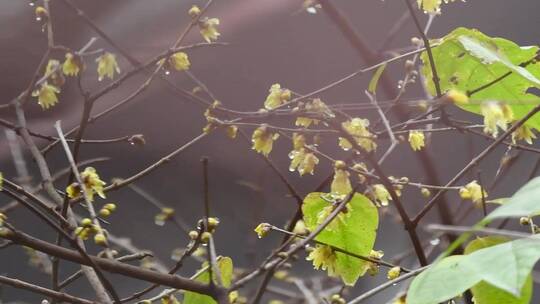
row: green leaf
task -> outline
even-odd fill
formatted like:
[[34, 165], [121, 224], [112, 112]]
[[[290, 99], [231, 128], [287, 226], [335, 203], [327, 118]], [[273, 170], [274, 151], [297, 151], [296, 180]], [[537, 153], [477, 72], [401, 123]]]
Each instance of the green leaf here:
[[[360, 193], [355, 193], [350, 201], [347, 205], [347, 210], [336, 217], [316, 238], [316, 240], [339, 248], [358, 255], [367, 256], [370, 254], [375, 242], [378, 223], [378, 211], [374, 204], [366, 197]], [[329, 215], [332, 209], [332, 204], [323, 198], [327, 195], [323, 193], [310, 193], [304, 200], [302, 207], [305, 223], [307, 228], [312, 231]], [[350, 285], [354, 285], [358, 278], [364, 274], [367, 270], [368, 262], [340, 252], [335, 252], [336, 256], [336, 272], [342, 279], [345, 284]]]
[[481, 277], [473, 270], [466, 266], [466, 256], [457, 255], [445, 258], [433, 265], [414, 279], [409, 289], [406, 301], [407, 304], [437, 304], [453, 298], [459, 295], [474, 285], [481, 281]]
[[519, 297], [523, 287], [534, 265], [540, 257], [540, 236], [535, 236], [530, 238], [521, 239], [501, 244], [478, 250], [468, 255], [467, 259], [470, 264], [472, 269], [475, 269], [484, 281]]
[[[222, 282], [224, 287], [228, 288], [231, 284], [232, 280], [233, 268], [233, 263], [231, 258], [227, 257], [219, 257], [217, 262], [221, 277]], [[193, 292], [186, 291], [184, 297], [183, 304], [216, 304], [217, 302], [208, 296]], [[207, 267], [207, 263], [205, 262], [199, 274], [195, 279], [198, 282], [209, 283], [209, 273]], [[215, 277], [216, 274], [214, 272], [214, 281], [217, 285], [217, 281]]]
[[486, 217], [486, 220], [491, 220], [499, 218], [512, 217], [534, 216], [540, 213], [540, 204], [538, 204], [538, 199], [540, 196], [540, 177], [536, 177], [530, 181], [516, 192], [513, 196], [506, 200], [504, 204], [497, 208]]
[[[471, 95], [471, 103], [464, 105], [458, 105], [464, 110], [478, 114], [481, 113], [480, 102], [493, 100], [505, 102], [511, 107], [516, 119], [520, 119], [524, 116], [540, 102], [540, 98], [526, 91], [532, 87], [540, 87], [540, 64], [532, 61], [536, 56], [539, 47], [521, 47], [509, 40], [489, 37], [474, 29], [459, 28], [437, 41], [438, 45], [432, 49], [435, 64], [440, 80], [439, 82], [443, 93], [451, 89], [455, 89], [469, 94], [510, 72], [510, 75], [495, 83]], [[427, 53], [423, 52], [421, 56], [424, 65], [422, 72], [426, 80], [426, 85], [431, 94], [435, 96], [435, 88], [432, 71]], [[534, 116], [525, 124], [529, 126], [540, 130], [540, 116]]]
[[383, 64], [377, 69], [369, 83], [368, 90], [371, 94], [375, 94], [378, 84], [380, 78], [386, 67], [386, 64]]
[[[520, 239], [480, 249], [481, 244], [476, 244], [468, 251], [477, 250], [467, 255], [450, 256], [435, 263], [430, 268], [413, 280], [409, 290], [407, 300], [407, 304], [433, 304], [452, 299], [467, 289], [477, 285], [481, 281], [517, 297], [527, 298], [528, 289], [525, 285], [530, 279], [530, 274], [534, 265], [540, 258], [540, 236], [536, 235], [529, 238]], [[522, 296], [521, 290], [526, 291]]]
[[[500, 289], [488, 283], [482, 281], [472, 287], [471, 291], [474, 297], [475, 304], [525, 304], [529, 303], [532, 296], [532, 290], [533, 286], [532, 277], [530, 273], [521, 291], [521, 296], [517, 297], [506, 291]], [[465, 254], [469, 254], [478, 250], [503, 243], [508, 242], [508, 238], [493, 236], [488, 236], [490, 237], [479, 238], [469, 243], [465, 250]]]

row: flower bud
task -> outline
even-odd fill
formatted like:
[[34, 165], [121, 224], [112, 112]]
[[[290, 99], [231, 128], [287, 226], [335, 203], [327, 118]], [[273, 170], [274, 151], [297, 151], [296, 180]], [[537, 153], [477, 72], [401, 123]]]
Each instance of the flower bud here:
[[530, 218], [528, 217], [521, 217], [520, 220], [520, 224], [524, 226], [526, 226], [530, 224]]
[[399, 266], [395, 266], [389, 270], [387, 274], [387, 278], [390, 280], [393, 280], [399, 277], [401, 273], [401, 268]]
[[47, 10], [42, 6], [37, 6], [35, 9], [36, 20], [45, 22], [48, 20], [49, 16], [49, 14]]
[[99, 211], [99, 215], [102, 217], [106, 217], [110, 216], [111, 212], [110, 210], [104, 208]]
[[105, 204], [103, 207], [103, 209], [106, 209], [112, 212], [116, 210], [116, 204], [112, 203], [107, 203], [109, 204]]
[[218, 226], [220, 222], [218, 218], [213, 217], [209, 217], [207, 221], [208, 221], [208, 230], [212, 231], [213, 230]]
[[98, 245], [102, 246], [106, 246], [107, 244], [107, 240], [106, 236], [102, 233], [97, 233], [94, 237], [94, 242]]
[[197, 239], [198, 235], [199, 237], [199, 233], [197, 231], [193, 230], [191, 230], [191, 232], [190, 230], [188, 234], [190, 238], [190, 239], [194, 240]]
[[193, 5], [188, 12], [189, 15], [193, 18], [197, 18], [201, 13], [201, 11], [199, 7], [195, 5]]
[[83, 220], [82, 218], [81, 225], [83, 227], [90, 227], [92, 224], [92, 220], [89, 218], [84, 218]]
[[211, 233], [207, 232], [203, 232], [201, 236], [201, 241], [206, 244], [207, 243], [209, 242], [211, 237]]

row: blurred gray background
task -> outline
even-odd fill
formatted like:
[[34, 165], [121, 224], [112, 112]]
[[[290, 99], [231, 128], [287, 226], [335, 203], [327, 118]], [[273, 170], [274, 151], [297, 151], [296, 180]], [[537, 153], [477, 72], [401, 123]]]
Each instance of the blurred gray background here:
[[[300, 93], [312, 91], [366, 65], [324, 13], [309, 14], [301, 9], [301, 0], [215, 0], [207, 15], [221, 19], [220, 40], [231, 45], [189, 51], [193, 73], [205, 82], [223, 104], [235, 109], [255, 110], [261, 107], [271, 84], [277, 82]], [[231, 256], [238, 267], [255, 267], [282, 238], [278, 234], [259, 241], [252, 230], [260, 221], [282, 226], [294, 213], [296, 205], [276, 176], [242, 139], [231, 141], [218, 132], [200, 142], [136, 184], [162, 202], [175, 208], [179, 217], [192, 227], [202, 215], [202, 175], [199, 160], [202, 155], [210, 157], [210, 189], [212, 212], [222, 220], [217, 235], [218, 254]], [[148, 90], [131, 103], [89, 127], [85, 139], [109, 138], [142, 133], [148, 144], [142, 148], [124, 143], [105, 145], [83, 145], [81, 159], [106, 156], [112, 159], [94, 165], [107, 182], [116, 177], [127, 177], [146, 167], [199, 134], [205, 123], [202, 108], [170, 93], [160, 81], [155, 81]], [[76, 0], [77, 4], [112, 38], [138, 60], [145, 61], [169, 47], [189, 21], [186, 12], [192, 4], [204, 5], [204, 1], [164, 0]], [[471, 0], [466, 3], [458, 2], [444, 6], [442, 15], [435, 18], [430, 38], [440, 37], [459, 26], [477, 28], [488, 35], [505, 37], [523, 45], [539, 45], [540, 2], [536, 0]], [[0, 103], [7, 103], [25, 88], [46, 47], [46, 37], [35, 20], [33, 9], [26, 0], [0, 0]], [[157, 226], [152, 223], [157, 210], [130, 189], [125, 189], [107, 194], [107, 200], [118, 203], [118, 210], [111, 218], [107, 229], [115, 234], [128, 236], [137, 247], [150, 249], [162, 260], [171, 265], [170, 250], [186, 245], [187, 237], [172, 225]], [[386, 34], [405, 11], [404, 2], [395, 0], [333, 0], [335, 4], [375, 50], [380, 47]], [[433, 139], [428, 150], [437, 161], [438, 171], [443, 182], [450, 178], [487, 144], [483, 139], [449, 133]], [[60, 119], [65, 129], [77, 124], [83, 103], [71, 80], [64, 88], [58, 106], [45, 112], [34, 101], [27, 105], [27, 115], [31, 129], [47, 134], [54, 134], [53, 123]], [[51, 0], [57, 42], [75, 49], [81, 48], [95, 34], [59, 2]], [[28, 258], [20, 247], [13, 246], [0, 251], [0, 273], [48, 286], [51, 282], [48, 276], [28, 266]], [[322, 160], [315, 176], [300, 177], [287, 171], [290, 143], [283, 139], [277, 143], [272, 156], [284, 173], [303, 194], [309, 193], [329, 172], [330, 166]], [[400, 223], [391, 216], [384, 216], [375, 246], [391, 257], [410, 248], [410, 242]], [[494, 197], [509, 195], [525, 182], [536, 160], [534, 154], [522, 153], [515, 166], [490, 195]], [[363, 91], [372, 75], [363, 75], [327, 92], [321, 97], [329, 103], [365, 101]], [[385, 164], [386, 171], [393, 176], [408, 176], [412, 180], [423, 181], [423, 176], [408, 147], [403, 146]], [[51, 241], [56, 237], [26, 211], [21, 209], [10, 214], [10, 218], [19, 228]], [[144, 77], [135, 77], [129, 83], [100, 100], [95, 109], [95, 114], [123, 98], [140, 85]], [[0, 171], [10, 179], [16, 175], [3, 129], [0, 133]], [[41, 297], [2, 286], [0, 300], [39, 303]], [[394, 49], [410, 46], [410, 39], [417, 34], [410, 19], [387, 48]], [[113, 276], [113, 283], [121, 295], [126, 296], [143, 287], [146, 283]], [[504, 151], [493, 152], [481, 165], [482, 174], [489, 182]], [[406, 207], [411, 215], [425, 202], [416, 191], [405, 190], [404, 195]], [[67, 161], [62, 150], [56, 147], [47, 157], [53, 171], [64, 168]], [[375, 278], [361, 278], [350, 295], [357, 295], [385, 279], [384, 273]], [[89, 69], [83, 79], [89, 91], [100, 87], [92, 63], [88, 63]], [[312, 271], [308, 262], [300, 261], [296, 270], [306, 278], [324, 276], [322, 272]], [[182, 88], [191, 89], [194, 85], [183, 75], [177, 72], [169, 78]], [[83, 279], [67, 290], [74, 294], [92, 296]], [[395, 86], [403, 73], [403, 62], [398, 62], [388, 70]], [[365, 302], [370, 303], [387, 303], [399, 286]], [[407, 92], [407, 97], [423, 97], [420, 85], [414, 85]], [[179, 273], [189, 276], [199, 265], [192, 261]], [[453, 210], [462, 202], [453, 193], [446, 196]], [[70, 273], [74, 266], [62, 262], [62, 278]], [[202, 41], [195, 30], [184, 44]], [[29, 169], [38, 176], [29, 154], [24, 150]], [[131, 68], [125, 59], [118, 56], [123, 73]], [[95, 46], [119, 53], [99, 39]], [[431, 212], [424, 223], [437, 222], [436, 212]], [[455, 110], [451, 113], [468, 119], [479, 120]], [[12, 114], [4, 111], [1, 118], [13, 120]], [[433, 238], [428, 232], [421, 231], [423, 240]], [[359, 115], [375, 118], [373, 110]], [[66, 183], [62, 179], [55, 185], [62, 189]], [[0, 197], [0, 207], [10, 200]], [[428, 18], [418, 12], [424, 22]], [[414, 258], [406, 261], [413, 266]]]

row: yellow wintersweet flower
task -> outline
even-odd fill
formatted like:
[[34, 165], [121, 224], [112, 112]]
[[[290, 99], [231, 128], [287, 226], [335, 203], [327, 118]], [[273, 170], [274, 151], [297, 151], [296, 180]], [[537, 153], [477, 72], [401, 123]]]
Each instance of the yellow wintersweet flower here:
[[[418, 5], [420, 9], [423, 9], [425, 13], [434, 14], [439, 14], [441, 10], [440, 8], [442, 4], [443, 0], [417, 0]], [[456, 0], [444, 0], [444, 3], [454, 2]]]
[[406, 304], [406, 297], [407, 296], [403, 295], [399, 297], [392, 302], [392, 304]]
[[431, 192], [428, 188], [422, 187], [420, 190], [423, 197], [427, 198], [431, 196]]
[[314, 250], [310, 252], [306, 260], [312, 261], [314, 268], [318, 270], [318, 269], [327, 270], [329, 276], [336, 276], [336, 255], [334, 251], [331, 247], [325, 245], [321, 245], [317, 244]]
[[270, 231], [272, 226], [270, 224], [266, 223], [262, 223], [260, 224], [253, 230], [257, 233], [258, 237], [258, 238], [262, 238], [266, 236]]
[[388, 270], [387, 277], [389, 280], [393, 280], [399, 277], [401, 273], [401, 268], [399, 266], [395, 266]]
[[459, 193], [460, 197], [465, 200], [471, 200], [473, 203], [478, 204], [482, 202], [482, 200], [488, 197], [488, 195], [486, 191], [482, 189], [482, 187], [478, 184], [476, 180], [473, 180], [473, 181], [469, 183], [463, 187], [460, 188]]
[[96, 233], [94, 236], [94, 240], [95, 244], [102, 246], [107, 246], [107, 237], [102, 233]]
[[417, 0], [418, 6], [421, 9], [428, 13], [439, 13], [440, 11], [440, 7], [442, 3], [442, 0]]
[[336, 161], [334, 168], [335, 168], [333, 180], [331, 184], [331, 193], [343, 196], [347, 195], [352, 192], [353, 189], [349, 177], [349, 172], [345, 170], [346, 166], [345, 162], [341, 161]]
[[305, 109], [309, 112], [311, 112], [319, 114], [325, 116], [333, 117], [334, 115], [328, 106], [319, 98], [315, 98], [310, 102], [306, 104]]
[[230, 304], [237, 304], [243, 303], [243, 300], [241, 296], [240, 298], [239, 292], [237, 290], [230, 292], [228, 295], [228, 300]]
[[114, 77], [115, 72], [119, 74], [120, 73], [120, 69], [116, 60], [116, 56], [111, 53], [107, 52], [97, 58], [96, 61], [98, 64], [97, 73], [98, 71], [98, 80], [100, 81], [106, 76], [111, 79], [115, 78]]
[[370, 258], [375, 259], [380, 259], [384, 256], [384, 252], [381, 250], [374, 250], [372, 249], [369, 255]]
[[84, 171], [82, 172], [81, 173], [81, 177], [84, 184], [86, 188], [92, 190], [90, 194], [90, 201], [94, 200], [93, 199], [93, 193], [98, 194], [101, 198], [105, 198], [105, 195], [103, 191], [103, 187], [106, 183], [100, 179], [100, 178], [95, 169], [96, 168], [90, 167], [86, 167]]
[[[306, 103], [305, 107], [305, 111], [311, 114], [317, 114], [323, 117], [334, 117], [334, 115], [327, 105], [319, 98], [315, 98], [310, 102]], [[301, 126], [307, 128], [313, 124], [317, 125], [320, 121], [319, 119], [314, 119], [314, 118], [299, 116], [301, 117], [297, 117], [295, 124], [297, 126]]]
[[536, 136], [533, 132], [531, 128], [526, 125], [522, 125], [512, 133], [512, 140], [514, 143], [519, 140], [523, 140], [527, 142], [528, 144], [532, 144], [534, 138], [535, 140]]
[[464, 105], [469, 103], [469, 98], [467, 95], [460, 91], [454, 89], [450, 89], [446, 94], [447, 97], [454, 103], [458, 105]]
[[259, 153], [263, 154], [264, 156], [268, 156], [271, 151], [273, 147], [273, 142], [279, 138], [279, 133], [272, 133], [268, 131], [266, 126], [263, 125], [254, 131], [252, 137], [252, 141], [253, 145], [252, 148]]
[[228, 137], [232, 139], [235, 139], [237, 135], [238, 129], [238, 127], [234, 125], [230, 125], [225, 128], [225, 132]]
[[305, 149], [301, 148], [303, 149], [294, 150], [289, 153], [289, 155], [288, 155], [291, 160], [291, 162], [288, 170], [292, 172], [297, 169], [301, 162], [304, 160], [305, 156]]
[[308, 128], [311, 124], [315, 124], [315, 125], [319, 123], [319, 120], [306, 117], [298, 117], [295, 122], [296, 127], [297, 126], [300, 126], [306, 128]]
[[491, 134], [493, 137], [497, 137], [498, 133], [498, 127], [506, 131], [508, 125], [514, 118], [512, 109], [506, 104], [494, 101], [490, 101], [482, 103], [481, 108], [481, 112], [484, 117], [484, 133]]
[[377, 201], [383, 206], [388, 206], [389, 202], [392, 198], [389, 192], [385, 186], [381, 184], [375, 184], [371, 186], [371, 195], [373, 199]]
[[[350, 217], [350, 212], [341, 212], [324, 228], [330, 231], [335, 231], [339, 229], [344, 224], [346, 219]], [[321, 224], [325, 222], [330, 216], [335, 209], [335, 205], [329, 205], [322, 208], [317, 214], [317, 224]], [[346, 208], [348, 211], [352, 210], [351, 204], [347, 204]], [[335, 198], [336, 193], [331, 193], [331, 197]]]
[[179, 71], [184, 71], [189, 69], [190, 67], [190, 62], [187, 54], [183, 52], [178, 52], [169, 57], [169, 62], [172, 67]]
[[48, 82], [44, 82], [41, 86], [39, 90], [37, 90], [33, 91], [32, 96], [37, 97], [38, 97], [38, 104], [45, 110], [55, 105], [58, 101], [57, 95], [56, 94], [60, 93], [60, 90], [56, 87], [47, 83]]
[[77, 76], [78, 74], [84, 67], [83, 63], [80, 57], [71, 53], [66, 53], [65, 56], [65, 60], [62, 66], [62, 70], [65, 75], [68, 76]]
[[81, 190], [80, 185], [77, 183], [73, 183], [66, 188], [66, 193], [69, 198], [74, 198], [78, 196], [80, 194]]
[[47, 10], [42, 6], [37, 6], [35, 9], [36, 20], [45, 22], [48, 20], [49, 14]]
[[306, 139], [304, 135], [299, 133], [293, 133], [292, 141], [293, 143], [293, 149], [295, 150], [299, 150], [303, 149], [306, 143]]
[[[84, 171], [80, 173], [81, 178], [84, 184], [84, 189], [87, 195], [88, 201], [92, 202], [95, 194], [98, 194], [101, 198], [105, 198], [104, 189], [105, 182], [101, 180], [94, 167], [86, 167]], [[73, 183], [66, 188], [66, 192], [69, 198], [74, 198], [82, 194], [82, 189], [78, 183]]]
[[[353, 118], [353, 119], [342, 123], [343, 128], [354, 138], [358, 145], [368, 152], [375, 150], [377, 146], [373, 139], [376, 137], [368, 131], [367, 127], [369, 126], [369, 120], [365, 119], [357, 118]], [[351, 149], [353, 146], [348, 139], [339, 136], [339, 144], [342, 149], [346, 151]]]
[[271, 110], [276, 108], [278, 107], [287, 101], [291, 98], [291, 91], [287, 89], [282, 89], [280, 85], [281, 84], [275, 83], [277, 84], [273, 84], [269, 90], [269, 94], [266, 99], [264, 103], [264, 105], [267, 110]]
[[297, 221], [294, 227], [292, 232], [298, 235], [307, 235], [309, 232], [306, 226], [304, 221], [301, 219]]
[[220, 102], [216, 100], [210, 107], [206, 109], [204, 113], [204, 117], [205, 117], [207, 121], [207, 125], [203, 128], [203, 132], [207, 134], [214, 130], [219, 126], [219, 122], [215, 116], [214, 109], [220, 106], [221, 104]]
[[319, 159], [312, 153], [306, 153], [304, 158], [300, 165], [298, 166], [298, 170], [300, 174], [300, 175], [309, 174], [313, 175], [315, 166], [319, 163]]
[[217, 40], [220, 35], [220, 33], [218, 32], [216, 27], [220, 24], [220, 20], [217, 18], [206, 18], [205, 20], [201, 20], [199, 23], [200, 32], [202, 36], [209, 44], [213, 41], [211, 40]]
[[161, 304], [180, 304], [180, 301], [172, 294], [168, 294], [170, 295], [166, 295], [162, 297], [161, 298]]
[[61, 66], [59, 61], [55, 59], [52, 59], [48, 61], [45, 72], [45, 76], [50, 84], [58, 88], [59, 88], [64, 85], [65, 81], [65, 77], [63, 75], [61, 70]]
[[419, 131], [410, 131], [409, 134], [409, 142], [411, 147], [414, 151], [418, 151], [422, 149], [425, 145], [425, 137], [423, 132]]
[[201, 14], [201, 10], [197, 5], [193, 5], [189, 10], [188, 13], [192, 18], [196, 18], [197, 17]]
[[311, 152], [306, 152], [305, 148], [299, 148], [301, 149], [291, 151], [289, 154], [289, 158], [291, 159], [291, 163], [289, 169], [291, 172], [297, 169], [301, 176], [307, 173], [313, 174], [315, 166], [319, 163], [319, 159]]

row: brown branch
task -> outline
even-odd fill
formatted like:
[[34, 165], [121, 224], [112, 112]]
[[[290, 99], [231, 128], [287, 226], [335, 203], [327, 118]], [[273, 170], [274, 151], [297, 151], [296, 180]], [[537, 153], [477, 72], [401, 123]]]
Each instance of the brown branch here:
[[[161, 273], [143, 268], [122, 263], [114, 260], [91, 256], [90, 257], [91, 262], [97, 265], [102, 269], [109, 272], [119, 274], [131, 278], [137, 279], [171, 287], [173, 288], [186, 290], [211, 296], [216, 297], [224, 291], [216, 287], [210, 288], [210, 286], [180, 276]], [[83, 265], [90, 265], [92, 264], [79, 253], [73, 250], [67, 249], [32, 237], [21, 232], [10, 231], [3, 238], [10, 240], [17, 244], [30, 247], [38, 251], [72, 262]]]
[[77, 297], [61, 292], [59, 292], [49, 289], [33, 284], [23, 281], [3, 276], [0, 276], [0, 283], [11, 286], [15, 288], [22, 289], [47, 296], [56, 299], [56, 300], [70, 303], [83, 304], [95, 304], [98, 303]]
[[437, 72], [430, 42], [425, 33], [421, 25], [413, 7], [409, 0], [402, 0], [404, 1], [418, 31], [425, 46], [428, 57], [430, 64], [430, 68], [432, 72], [432, 79], [435, 86], [436, 93], [436, 97], [439, 98], [442, 96], [442, 93], [440, 85], [440, 79]]

